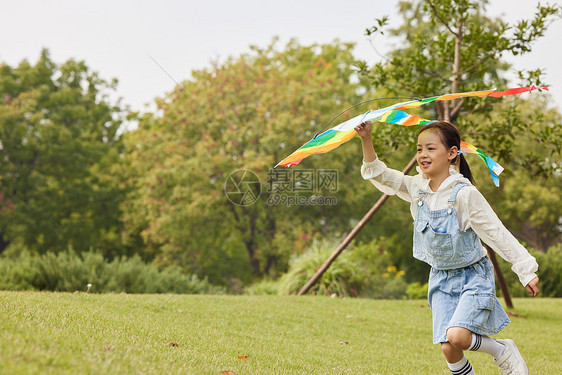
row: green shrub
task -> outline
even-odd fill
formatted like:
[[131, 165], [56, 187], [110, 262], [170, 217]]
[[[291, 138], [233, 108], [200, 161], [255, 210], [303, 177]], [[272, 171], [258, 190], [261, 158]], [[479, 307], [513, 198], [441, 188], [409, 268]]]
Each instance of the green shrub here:
[[160, 270], [153, 264], [143, 262], [139, 256], [116, 258], [110, 263], [99, 253], [91, 251], [78, 254], [71, 250], [56, 254], [48, 253], [38, 256], [31, 256], [27, 251], [15, 258], [4, 257], [0, 258], [0, 289], [11, 290], [42, 290], [71, 292], [78, 291], [126, 293], [186, 293], [190, 294], [213, 293], [223, 293], [224, 289], [210, 284], [207, 279], [200, 280], [196, 275], [186, 275], [178, 268], [171, 267]]
[[[536, 258], [539, 265], [538, 275], [540, 280], [540, 292], [539, 296], [546, 297], [562, 297], [562, 244], [558, 244], [548, 249], [546, 253], [537, 250], [529, 249], [532, 255]], [[517, 276], [511, 269], [511, 264], [498, 257], [498, 261], [503, 272], [509, 292], [512, 297], [530, 297], [519, 281]], [[499, 294], [499, 286], [497, 285]]]
[[538, 274], [540, 281], [540, 287], [542, 296], [549, 297], [562, 297], [562, 244], [559, 244], [548, 249], [547, 253], [533, 252], [533, 254], [537, 259], [539, 266]]
[[0, 289], [11, 290], [35, 290], [35, 275], [33, 259], [27, 251], [22, 252], [17, 261], [14, 261], [10, 258], [6, 258], [4, 257], [0, 258]]
[[405, 270], [400, 270], [393, 264], [391, 252], [397, 244], [394, 239], [384, 237], [380, 237], [367, 243], [355, 244], [350, 248], [349, 255], [356, 263], [360, 265], [367, 279], [367, 284], [363, 295], [364, 297], [380, 299], [401, 299], [406, 298], [406, 292], [407, 284], [405, 280]]
[[414, 282], [407, 285], [406, 294], [408, 298], [409, 299], [427, 299], [428, 291], [428, 284], [426, 283], [422, 285], [420, 282]]
[[244, 294], [249, 295], [279, 295], [279, 282], [272, 280], [267, 279], [263, 279], [249, 286], [244, 289]]
[[[326, 260], [337, 246], [338, 242], [334, 240], [313, 240], [311, 247], [304, 253], [291, 259], [288, 272], [279, 279], [279, 292], [284, 295], [291, 294], [296, 294], [315, 273]], [[310, 293], [320, 295], [356, 296], [361, 294], [364, 283], [363, 276], [360, 266], [351, 261], [349, 257], [342, 253], [332, 264], [314, 286], [310, 289]]]
[[[392, 299], [405, 297], [406, 284], [403, 279], [404, 272], [399, 270], [390, 264], [390, 258], [386, 252], [379, 252], [378, 242], [373, 241], [372, 243], [351, 246], [340, 255], [310, 290], [311, 294], [378, 298]], [[310, 248], [303, 254], [291, 260], [289, 270], [279, 281], [279, 293], [284, 294], [293, 294], [297, 293], [329, 257], [339, 244], [337, 240], [314, 240]]]

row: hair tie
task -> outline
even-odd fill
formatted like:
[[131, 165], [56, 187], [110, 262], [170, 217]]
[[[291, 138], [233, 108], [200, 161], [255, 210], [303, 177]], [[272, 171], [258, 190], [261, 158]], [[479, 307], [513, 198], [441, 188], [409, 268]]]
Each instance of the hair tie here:
[[466, 155], [466, 153], [462, 150], [458, 150], [457, 154], [460, 155]]

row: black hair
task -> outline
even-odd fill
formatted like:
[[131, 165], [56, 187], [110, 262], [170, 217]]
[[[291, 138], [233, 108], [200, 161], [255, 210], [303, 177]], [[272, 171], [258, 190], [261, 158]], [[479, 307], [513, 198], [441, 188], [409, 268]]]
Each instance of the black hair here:
[[[461, 140], [461, 136], [459, 131], [455, 125], [445, 121], [441, 121], [428, 124], [421, 129], [418, 135], [427, 130], [433, 129], [438, 132], [442, 142], [446, 147], [451, 148], [455, 145], [460, 152], [461, 149], [460, 144]], [[458, 153], [456, 157], [450, 162], [455, 165], [459, 163], [459, 172], [473, 184], [475, 184], [470, 168], [464, 154]]]

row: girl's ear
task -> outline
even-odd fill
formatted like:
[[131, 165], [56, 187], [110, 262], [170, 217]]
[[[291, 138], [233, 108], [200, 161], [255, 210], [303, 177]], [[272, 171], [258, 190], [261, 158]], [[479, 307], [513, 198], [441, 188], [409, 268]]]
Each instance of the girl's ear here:
[[452, 146], [454, 147], [451, 147], [449, 152], [448, 159], [450, 161], [452, 161], [458, 154], [458, 150], [457, 146]]

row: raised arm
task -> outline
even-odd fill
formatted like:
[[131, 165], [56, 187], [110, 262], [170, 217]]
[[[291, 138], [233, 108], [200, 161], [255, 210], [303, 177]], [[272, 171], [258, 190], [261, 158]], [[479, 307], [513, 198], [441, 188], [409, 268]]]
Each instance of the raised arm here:
[[354, 128], [361, 138], [363, 154], [363, 164], [361, 169], [362, 177], [370, 182], [378, 189], [384, 193], [390, 195], [395, 194], [405, 201], [411, 202], [410, 185], [411, 187], [413, 176], [405, 176], [402, 172], [389, 168], [381, 161], [377, 157], [372, 140], [371, 131], [371, 123], [367, 121]]
[[368, 163], [373, 161], [377, 159], [377, 156], [373, 145], [371, 133], [372, 128], [370, 120], [365, 122], [354, 128], [359, 135], [361, 139], [363, 152], [363, 160]]

